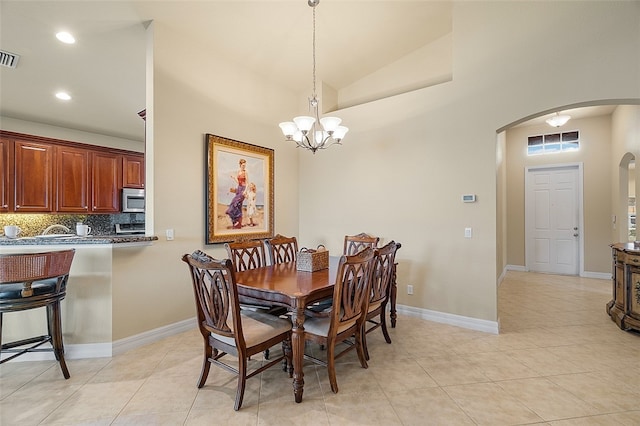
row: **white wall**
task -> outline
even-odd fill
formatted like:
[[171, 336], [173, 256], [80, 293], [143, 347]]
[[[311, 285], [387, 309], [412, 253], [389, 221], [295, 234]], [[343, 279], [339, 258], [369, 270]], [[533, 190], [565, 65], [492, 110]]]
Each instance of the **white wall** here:
[[[198, 45], [198, 40], [186, 39], [175, 29], [165, 26], [162, 21], [155, 21], [149, 30], [153, 32], [153, 90], [153, 101], [147, 104], [147, 121], [153, 124], [150, 143], [153, 159], [146, 176], [152, 181], [147, 187], [154, 203], [147, 215], [153, 216], [154, 232], [161, 238], [153, 246], [130, 254], [114, 257], [114, 316], [114, 341], [196, 316], [190, 278], [186, 264], [180, 260], [183, 254], [200, 249], [217, 258], [227, 258], [223, 245], [205, 245], [205, 134], [209, 133], [274, 149], [275, 173], [275, 231], [285, 235], [298, 235], [298, 169], [296, 149], [285, 142], [274, 118], [263, 125], [265, 111], [281, 117], [288, 117], [297, 110], [298, 98], [262, 83], [259, 78], [233, 64], [221, 62], [214, 53], [202, 54], [208, 48]], [[174, 229], [175, 239], [167, 242], [164, 234], [167, 229]]]
[[[340, 241], [343, 234], [365, 231], [380, 235], [385, 240], [394, 239], [404, 244], [399, 252], [399, 303], [431, 310], [496, 321], [496, 136], [496, 130], [521, 118], [557, 107], [590, 100], [640, 98], [640, 40], [638, 33], [639, 5], [628, 2], [461, 2], [455, 4], [453, 22], [453, 78], [451, 82], [341, 111], [340, 115], [351, 129], [343, 147], [315, 156], [301, 154], [300, 237], [304, 245], [322, 241], [333, 252], [340, 250]], [[478, 203], [462, 204], [460, 196], [468, 193], [477, 194]], [[473, 239], [463, 238], [465, 226], [473, 228]], [[406, 295], [406, 284], [414, 285], [414, 296]]]
[[[611, 168], [612, 172], [611, 193], [611, 204], [613, 207], [613, 213], [617, 218], [617, 222], [626, 220], [628, 204], [627, 200], [620, 195], [628, 193], [620, 186], [628, 184], [628, 174], [620, 169], [623, 159], [631, 156], [635, 157], [637, 167], [638, 159], [640, 159], [640, 106], [625, 105], [617, 108], [612, 117], [612, 145]], [[623, 226], [619, 225], [611, 229], [611, 240], [615, 242], [627, 241]], [[640, 193], [638, 186], [640, 183], [640, 179], [635, 179], [636, 188], [635, 193]]]

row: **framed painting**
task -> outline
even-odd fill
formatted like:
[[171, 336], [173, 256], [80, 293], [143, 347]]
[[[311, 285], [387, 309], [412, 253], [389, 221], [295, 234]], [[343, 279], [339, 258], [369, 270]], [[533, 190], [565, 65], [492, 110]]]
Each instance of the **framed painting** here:
[[212, 244], [247, 239], [268, 238], [273, 237], [274, 211], [274, 150], [210, 134], [206, 135], [206, 244]]

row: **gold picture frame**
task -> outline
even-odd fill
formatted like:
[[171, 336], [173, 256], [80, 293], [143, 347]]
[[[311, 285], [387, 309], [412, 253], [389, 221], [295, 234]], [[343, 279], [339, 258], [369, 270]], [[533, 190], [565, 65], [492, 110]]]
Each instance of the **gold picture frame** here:
[[273, 237], [274, 221], [274, 150], [210, 134], [206, 134], [206, 245], [231, 241]]

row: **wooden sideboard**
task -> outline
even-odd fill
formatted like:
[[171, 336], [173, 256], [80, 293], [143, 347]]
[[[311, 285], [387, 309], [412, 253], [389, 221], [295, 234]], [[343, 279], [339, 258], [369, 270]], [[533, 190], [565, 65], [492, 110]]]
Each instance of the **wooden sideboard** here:
[[613, 271], [612, 270], [613, 297], [606, 307], [607, 312], [613, 321], [623, 330], [632, 330], [640, 331], [640, 244], [630, 243], [618, 243], [612, 245]]

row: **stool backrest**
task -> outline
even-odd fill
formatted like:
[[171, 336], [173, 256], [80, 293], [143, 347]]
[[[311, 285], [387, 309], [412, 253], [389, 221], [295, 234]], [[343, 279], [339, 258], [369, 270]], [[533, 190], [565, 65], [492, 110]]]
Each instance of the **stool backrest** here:
[[47, 252], [0, 255], [0, 284], [23, 282], [29, 282], [68, 275], [75, 252], [74, 248], [69, 250]]

